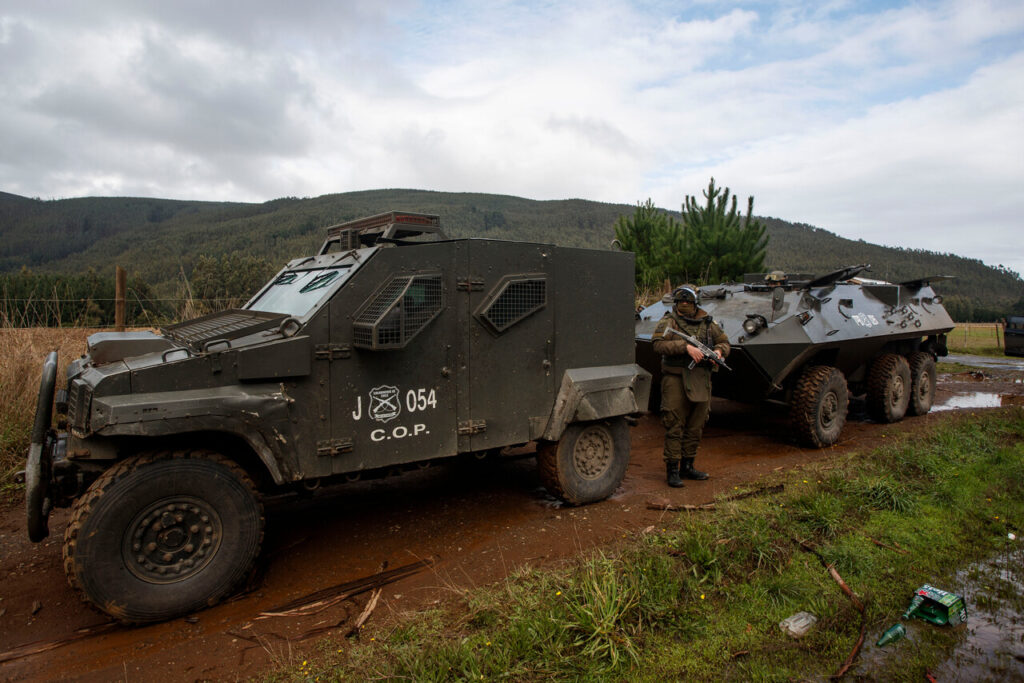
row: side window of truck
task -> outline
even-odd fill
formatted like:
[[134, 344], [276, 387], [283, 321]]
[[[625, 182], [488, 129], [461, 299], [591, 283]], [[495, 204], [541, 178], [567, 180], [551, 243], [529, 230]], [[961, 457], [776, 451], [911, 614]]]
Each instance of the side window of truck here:
[[546, 276], [542, 274], [518, 274], [504, 277], [494, 288], [491, 293], [476, 312], [476, 317], [495, 334], [502, 334], [510, 328], [546, 306]]
[[374, 350], [403, 348], [437, 316], [443, 308], [444, 300], [442, 277], [441, 273], [419, 273], [392, 277], [381, 286], [358, 310], [353, 325], [353, 344], [358, 347]]

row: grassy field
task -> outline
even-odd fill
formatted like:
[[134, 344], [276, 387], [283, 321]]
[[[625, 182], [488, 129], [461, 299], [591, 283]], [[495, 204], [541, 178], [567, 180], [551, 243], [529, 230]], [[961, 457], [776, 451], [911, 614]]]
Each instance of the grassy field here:
[[[318, 655], [288, 664], [269, 677], [275, 680], [700, 680], [815, 680], [838, 673], [863, 629], [866, 664], [852, 673], [875, 680], [921, 681], [965, 636], [965, 630], [922, 626], [912, 637], [880, 650], [873, 645], [882, 631], [899, 621], [914, 588], [928, 582], [957, 592], [956, 571], [977, 560], [1007, 555], [1017, 575], [983, 579], [968, 597], [969, 609], [996, 602], [1024, 614], [1024, 599], [1009, 581], [1024, 579], [1024, 553], [1007, 534], [1020, 534], [1024, 513], [1024, 409], [959, 416], [927, 433], [793, 472], [770, 483], [785, 485], [781, 492], [732, 501], [720, 500], [714, 511], [669, 515], [662, 528], [631, 538], [562, 569], [524, 571], [495, 586], [465, 592], [448, 605], [399, 617], [396, 624], [365, 627], [357, 642], [325, 639]], [[802, 640], [784, 636], [777, 622], [804, 609], [820, 617], [818, 623]], [[864, 607], [861, 613], [826, 570], [831, 565]]]
[[1004, 356], [1004, 349], [1002, 325], [997, 323], [957, 323], [953, 331], [948, 334], [947, 341], [949, 351], [953, 353], [962, 353], [991, 356]]
[[0, 438], [0, 487], [11, 488], [13, 473], [23, 468], [36, 407], [43, 362], [48, 352], [55, 349], [59, 352], [58, 387], [62, 386], [67, 364], [84, 352], [86, 336], [98, 330], [82, 328], [22, 328], [0, 327]]

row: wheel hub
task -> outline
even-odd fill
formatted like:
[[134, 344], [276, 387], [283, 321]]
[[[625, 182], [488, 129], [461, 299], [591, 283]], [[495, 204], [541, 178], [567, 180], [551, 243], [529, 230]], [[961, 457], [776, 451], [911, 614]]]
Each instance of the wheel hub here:
[[154, 503], [138, 514], [129, 526], [122, 548], [125, 564], [135, 576], [150, 583], [170, 583], [183, 580], [196, 573], [209, 563], [219, 547], [223, 535], [220, 517], [207, 502], [189, 497], [175, 497]]
[[829, 429], [833, 424], [838, 411], [839, 399], [835, 392], [830, 391], [823, 397], [820, 414], [820, 424], [825, 429]]
[[922, 373], [918, 381], [918, 396], [922, 399], [927, 399], [930, 393], [930, 378], [927, 373]]
[[578, 474], [584, 479], [593, 480], [603, 475], [611, 465], [613, 449], [613, 445], [611, 437], [607, 430], [599, 426], [592, 426], [581, 433], [576, 442], [573, 454], [573, 464]]
[[905, 391], [905, 387], [903, 378], [896, 374], [892, 379], [891, 404], [893, 406], [898, 406], [901, 404]]

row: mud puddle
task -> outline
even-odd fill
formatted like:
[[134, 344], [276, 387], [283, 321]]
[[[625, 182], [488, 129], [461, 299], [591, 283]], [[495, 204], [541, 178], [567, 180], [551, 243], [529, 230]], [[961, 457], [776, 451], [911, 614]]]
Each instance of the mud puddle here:
[[[1008, 551], [963, 569], [943, 588], [963, 596], [967, 604], [968, 620], [966, 624], [954, 628], [959, 634], [960, 639], [947, 659], [930, 672], [935, 681], [1024, 681], [1024, 549], [1019, 541], [1013, 541]], [[861, 654], [855, 675], [871, 679], [879, 678], [885, 664], [902, 659], [903, 653], [916, 648], [930, 630], [948, 628], [934, 625], [918, 618], [903, 622], [908, 632], [904, 640], [881, 648], [873, 644], [881, 632], [869, 633], [869, 643]]]
[[956, 363], [967, 366], [985, 368], [1024, 371], [1024, 358], [981, 356], [965, 354], [950, 354], [940, 360], [951, 363]]
[[932, 411], [936, 412], [1004, 407], [1024, 404], [1024, 360], [964, 355], [951, 355], [944, 360], [975, 368], [967, 371], [938, 375], [938, 389]]
[[942, 403], [934, 405], [932, 411], [938, 411], [977, 408], [993, 408], [1024, 404], [1024, 396], [1017, 394], [1004, 394], [988, 392], [973, 392], [962, 394], [957, 394], [950, 397]]

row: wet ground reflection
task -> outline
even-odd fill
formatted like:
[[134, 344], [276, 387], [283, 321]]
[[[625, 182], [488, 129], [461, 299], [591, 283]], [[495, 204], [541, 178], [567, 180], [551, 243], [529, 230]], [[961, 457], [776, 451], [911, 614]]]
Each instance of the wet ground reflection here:
[[[947, 659], [931, 671], [934, 681], [1024, 681], [1024, 550], [1020, 541], [1010, 541], [1009, 551], [961, 570], [944, 588], [963, 596], [967, 602], [968, 624], [954, 628], [960, 631], [960, 641]], [[879, 648], [873, 644], [879, 633], [871, 634], [854, 671], [855, 676], [876, 680], [886, 669], [892, 671], [892, 662], [902, 658], [901, 650], [917, 647], [917, 642], [923, 642], [927, 630], [943, 628], [918, 619], [903, 622], [907, 631], [905, 642]]]

